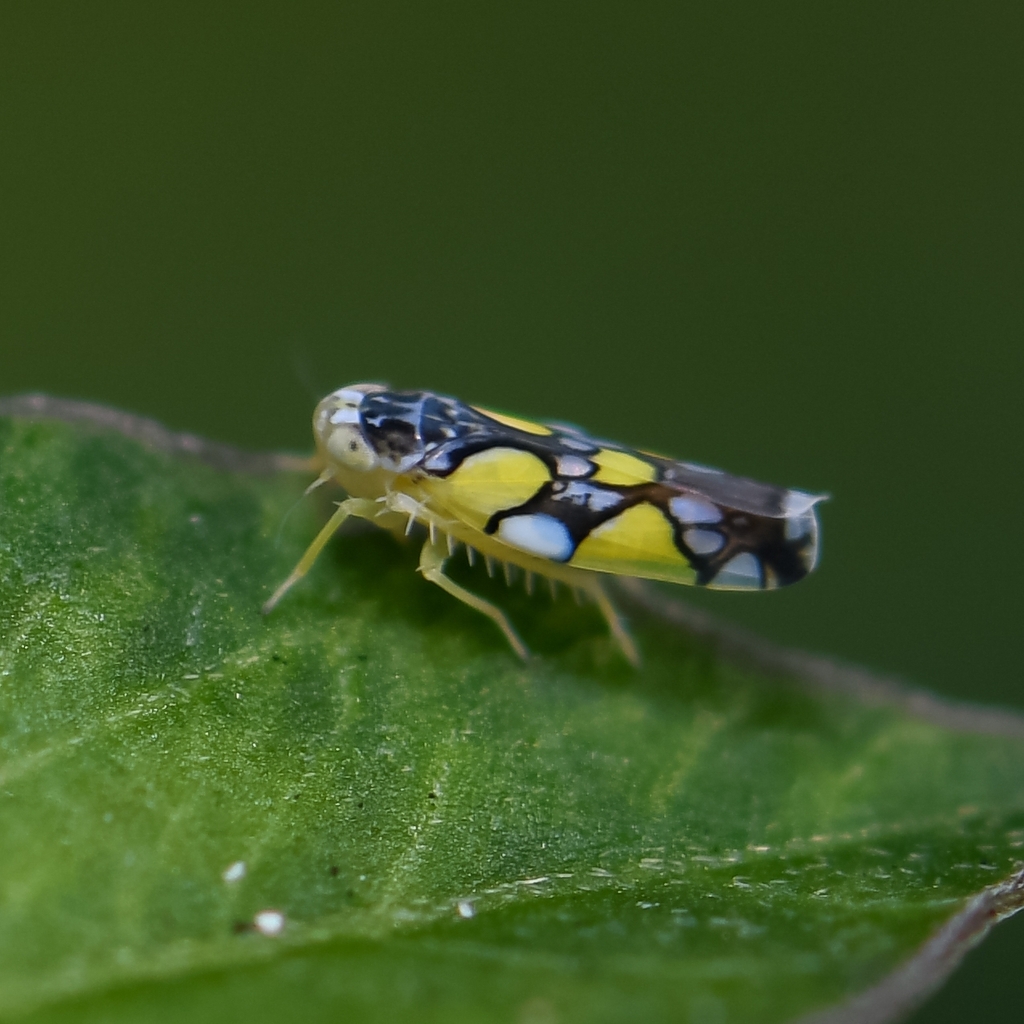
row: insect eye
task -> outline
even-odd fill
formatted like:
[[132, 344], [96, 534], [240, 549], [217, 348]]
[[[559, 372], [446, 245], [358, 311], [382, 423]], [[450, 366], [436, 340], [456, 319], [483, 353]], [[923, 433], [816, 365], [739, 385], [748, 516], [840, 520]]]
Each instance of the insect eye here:
[[361, 435], [358, 428], [354, 424], [342, 423], [327, 431], [321, 442], [328, 457], [351, 469], [359, 471], [367, 471], [375, 468], [378, 462], [376, 456]]

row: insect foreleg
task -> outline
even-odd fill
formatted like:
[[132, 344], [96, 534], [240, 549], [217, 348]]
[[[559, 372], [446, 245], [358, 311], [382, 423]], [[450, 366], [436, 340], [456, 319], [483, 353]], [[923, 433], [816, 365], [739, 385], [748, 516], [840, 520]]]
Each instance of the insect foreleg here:
[[517, 654], [524, 660], [528, 659], [529, 651], [516, 632], [509, 619], [501, 609], [460, 586], [444, 574], [443, 569], [448, 556], [445, 547], [428, 539], [421, 552], [419, 570], [426, 579], [436, 584], [452, 596], [490, 618], [501, 630]]
[[262, 607], [262, 614], [269, 614], [288, 590], [308, 572], [331, 537], [348, 517], [355, 516], [367, 519], [372, 521], [380, 510], [380, 506], [376, 501], [360, 498], [348, 498], [340, 503], [334, 513], [315, 538], [291, 573]]

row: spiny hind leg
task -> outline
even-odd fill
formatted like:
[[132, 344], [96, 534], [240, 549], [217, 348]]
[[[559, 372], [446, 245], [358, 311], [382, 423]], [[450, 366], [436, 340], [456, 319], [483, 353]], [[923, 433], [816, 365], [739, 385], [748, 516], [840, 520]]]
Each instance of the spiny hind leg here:
[[372, 500], [357, 498], [349, 498], [339, 503], [334, 513], [315, 538], [291, 573], [262, 607], [262, 614], [268, 614], [275, 607], [288, 590], [308, 572], [331, 537], [350, 516], [373, 520], [380, 510], [380, 505]]
[[507, 616], [501, 609], [460, 586], [444, 574], [443, 569], [449, 555], [444, 541], [433, 541], [428, 539], [421, 552], [419, 570], [426, 579], [439, 586], [449, 594], [474, 609], [489, 617], [501, 630], [516, 653], [524, 660], [529, 659], [529, 651], [518, 635]]
[[596, 602], [612, 634], [627, 660], [635, 667], [639, 667], [641, 659], [636, 645], [627, 628], [623, 619], [607, 594], [599, 578], [595, 576], [586, 581], [584, 585], [585, 592]]

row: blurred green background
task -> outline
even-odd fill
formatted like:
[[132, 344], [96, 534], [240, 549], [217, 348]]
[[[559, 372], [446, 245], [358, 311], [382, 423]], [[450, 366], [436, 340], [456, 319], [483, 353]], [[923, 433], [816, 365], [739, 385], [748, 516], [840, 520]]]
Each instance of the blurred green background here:
[[[828, 491], [821, 571], [793, 590], [769, 595], [697, 595], [700, 604], [782, 642], [829, 653], [962, 697], [1024, 707], [1020, 662], [1022, 454], [1024, 122], [1020, 66], [1024, 21], [1019, 4], [752, 4], [350, 3], [145, 5], [104, 1], [87, 5], [3, 5], [0, 27], [0, 394], [38, 390], [119, 405], [179, 427], [253, 448], [309, 448], [309, 412], [322, 392], [361, 378], [439, 390], [522, 414], [574, 421], [603, 435], [787, 485]], [[1017, 1019], [1016, 967], [1024, 956], [1024, 919], [1003, 926], [914, 1020]]]

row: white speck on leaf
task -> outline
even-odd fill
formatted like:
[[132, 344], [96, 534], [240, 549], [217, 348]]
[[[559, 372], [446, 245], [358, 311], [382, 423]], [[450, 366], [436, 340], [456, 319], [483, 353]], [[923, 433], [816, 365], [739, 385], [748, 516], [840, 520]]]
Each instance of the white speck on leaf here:
[[262, 934], [269, 937], [276, 937], [282, 933], [285, 923], [285, 917], [281, 912], [274, 910], [265, 910], [256, 914], [254, 920], [255, 928]]
[[246, 874], [246, 865], [244, 861], [236, 861], [223, 871], [222, 877], [225, 882], [231, 884], [244, 878]]

